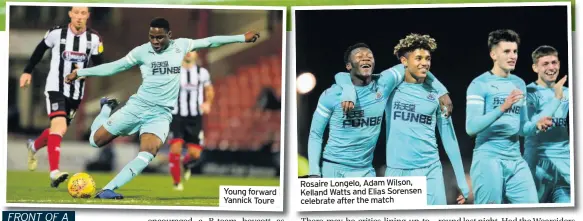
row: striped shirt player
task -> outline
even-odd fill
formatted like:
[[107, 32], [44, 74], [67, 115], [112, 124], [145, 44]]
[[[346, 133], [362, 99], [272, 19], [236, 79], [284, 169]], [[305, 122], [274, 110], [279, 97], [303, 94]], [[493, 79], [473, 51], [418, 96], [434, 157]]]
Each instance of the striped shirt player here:
[[535, 186], [528, 164], [521, 156], [519, 136], [526, 136], [535, 134], [537, 129], [536, 124], [528, 121], [528, 116], [525, 99], [521, 99], [503, 113], [500, 107], [513, 90], [520, 90], [524, 95], [526, 91], [526, 83], [519, 77], [510, 73], [507, 77], [498, 76], [489, 71], [475, 78], [467, 89], [466, 130], [469, 136], [476, 136], [475, 145], [470, 173], [476, 204], [502, 204], [505, 198], [509, 203], [538, 203]]
[[[403, 65], [398, 65], [381, 72], [379, 79], [374, 79], [368, 86], [353, 86], [350, 74], [345, 72], [337, 74], [335, 78], [338, 85], [334, 85], [322, 94], [316, 110], [313, 117], [308, 147], [310, 175], [321, 176], [325, 178], [360, 177], [373, 177], [377, 175], [372, 165], [373, 155], [382, 122], [383, 113], [388, 97], [396, 86], [403, 81], [405, 71]], [[356, 105], [354, 109], [345, 114], [342, 109], [341, 103], [346, 96], [357, 98], [351, 101]], [[328, 141], [322, 154], [322, 138], [324, 130], [328, 123], [330, 127], [330, 133]], [[436, 87], [445, 88], [439, 81], [434, 81]], [[320, 161], [323, 162], [320, 168]]]
[[570, 203], [571, 186], [570, 179], [570, 162], [569, 123], [568, 119], [569, 113], [569, 99], [568, 88], [563, 86], [563, 96], [560, 100], [555, 97], [555, 93], [553, 88], [546, 87], [534, 82], [527, 85], [527, 102], [529, 111], [529, 119], [535, 120], [541, 116], [552, 116], [553, 125], [546, 132], [542, 132], [525, 138], [525, 146], [524, 157], [531, 169], [537, 186], [539, 202], [544, 203]]
[[176, 104], [172, 112], [173, 118], [171, 129], [174, 140], [170, 142], [183, 142], [198, 145], [202, 145], [202, 123], [203, 111], [202, 107], [204, 102], [206, 102], [205, 95], [206, 97], [205, 90], [208, 91], [212, 86], [210, 76], [208, 70], [195, 64], [194, 66], [187, 68], [182, 67], [180, 80], [181, 84], [180, 90]]
[[73, 71], [76, 65], [79, 68], [86, 68], [91, 60], [95, 66], [102, 63], [102, 56], [103, 48], [101, 38], [95, 30], [89, 29], [81, 34], [75, 34], [68, 25], [64, 26], [56, 26], [49, 30], [36, 48], [29, 62], [24, 71], [26, 73], [31, 73], [36, 65], [42, 58], [47, 49], [51, 49], [50, 69], [46, 79], [45, 90], [45, 95], [47, 98], [47, 113], [50, 118], [58, 116], [63, 116], [67, 118], [67, 123], [70, 124], [81, 101], [84, 96], [85, 79], [77, 79], [73, 84], [66, 84], [64, 81], [65, 76]]
[[43, 39], [37, 46], [24, 70], [21, 80], [21, 87], [27, 86], [31, 79], [31, 73], [35, 67], [39, 63], [47, 49], [51, 49], [50, 67], [45, 86], [46, 106], [47, 113], [50, 119], [50, 128], [44, 130], [36, 140], [29, 140], [27, 144], [28, 152], [28, 162], [29, 170], [35, 170], [37, 166], [36, 152], [45, 146], [47, 147], [51, 183], [51, 187], [56, 187], [68, 178], [68, 173], [59, 171], [60, 151], [61, 140], [74, 117], [84, 95], [85, 79], [79, 79], [70, 84], [65, 83], [64, 77], [76, 68], [86, 68], [92, 60], [93, 65], [98, 65], [102, 63], [102, 55], [103, 49], [102, 40], [98, 33], [91, 29], [87, 28], [86, 24], [89, 17], [89, 7], [71, 7], [69, 14], [71, 21], [68, 25], [56, 26], [47, 31]]
[[188, 151], [183, 161], [184, 177], [187, 181], [191, 174], [190, 172], [193, 165], [200, 156], [202, 149], [204, 135], [203, 130], [203, 114], [209, 111], [202, 107], [211, 104], [214, 96], [214, 92], [208, 70], [196, 64], [196, 52], [190, 52], [185, 57], [180, 75], [180, 91], [178, 95], [177, 103], [172, 111], [173, 119], [170, 128], [170, 132], [172, 139], [170, 140], [169, 165], [170, 172], [173, 178], [174, 186], [176, 190], [182, 190], [183, 186], [180, 180], [180, 159], [182, 151], [182, 147], [186, 144]]

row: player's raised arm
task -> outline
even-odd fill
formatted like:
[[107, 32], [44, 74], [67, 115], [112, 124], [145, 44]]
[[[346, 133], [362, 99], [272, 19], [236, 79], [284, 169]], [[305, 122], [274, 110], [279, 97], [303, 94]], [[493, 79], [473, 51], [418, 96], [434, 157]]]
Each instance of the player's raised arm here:
[[553, 113], [557, 110], [564, 95], [563, 92], [563, 86], [566, 81], [567, 76], [564, 76], [560, 81], [556, 83], [553, 87], [555, 91], [555, 96], [547, 106], [538, 114], [534, 115], [534, 109], [532, 108], [534, 104], [538, 103], [536, 96], [533, 96], [531, 93], [527, 94], [527, 98], [526, 105], [521, 109], [521, 113], [520, 136], [528, 136], [536, 134], [539, 130], [545, 132], [548, 127], [552, 126], [552, 117]]
[[136, 65], [142, 64], [139, 58], [139, 52], [140, 46], [134, 49], [124, 57], [116, 61], [103, 64], [94, 67], [81, 69], [75, 69], [71, 74], [67, 75], [65, 80], [67, 84], [79, 77], [98, 76], [110, 76], [127, 70]]
[[534, 135], [537, 131], [545, 131], [548, 127], [552, 126], [552, 117], [554, 113], [559, 107], [562, 99], [564, 95], [564, 90], [563, 86], [566, 81], [567, 76], [565, 76], [553, 86], [555, 93], [554, 97], [539, 114], [535, 114], [539, 103], [538, 98], [534, 93], [527, 93], [527, 106], [525, 113], [521, 112], [521, 135], [524, 136]]
[[[485, 114], [485, 94], [483, 88], [482, 83], [476, 80], [473, 80], [467, 90], [466, 113], [466, 133], [470, 136], [474, 136], [485, 129], [497, 120], [503, 113], [502, 107], [500, 108], [496, 108], [489, 112]], [[511, 94], [512, 97], [516, 94]]]
[[330, 90], [332, 89], [328, 89], [323, 92], [319, 99], [317, 107], [313, 114], [313, 118], [311, 124], [308, 146], [308, 151], [309, 173], [310, 176], [317, 176], [321, 177], [321, 168], [320, 164], [322, 157], [323, 141], [323, 137], [324, 131], [329, 122], [333, 112], [334, 108], [334, 94]]
[[246, 43], [244, 42], [252, 43], [256, 41], [260, 36], [259, 32], [251, 31], [244, 34], [239, 35], [221, 36], [214, 36], [201, 39], [188, 39], [188, 47], [189, 51], [205, 48], [210, 48], [219, 47], [227, 44], [236, 43]]
[[437, 125], [444, 148], [452, 165], [457, 182], [458, 186], [466, 200], [469, 196], [470, 192], [469, 184], [468, 186], [465, 176], [464, 168], [459, 146], [457, 138], [455, 132], [452, 120], [451, 118], [442, 115], [441, 111], [438, 111], [437, 121], [438, 119]]

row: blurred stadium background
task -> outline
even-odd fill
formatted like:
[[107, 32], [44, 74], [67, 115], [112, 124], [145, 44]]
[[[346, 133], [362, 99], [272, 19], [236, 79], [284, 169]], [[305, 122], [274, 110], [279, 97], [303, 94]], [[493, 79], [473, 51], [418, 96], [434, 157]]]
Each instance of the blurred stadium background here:
[[[148, 41], [147, 31], [150, 20], [156, 17], [164, 17], [170, 21], [173, 37], [201, 38], [217, 35], [227, 35], [242, 34], [249, 30], [261, 31], [261, 38], [254, 44], [236, 44], [199, 51], [199, 64], [209, 70], [216, 94], [210, 114], [204, 116], [204, 149], [199, 166], [193, 169], [193, 174], [241, 177], [263, 177], [277, 179], [276, 186], [279, 182], [280, 158], [282, 63], [282, 11], [246, 10], [152, 9], [140, 8], [116, 8], [94, 7], [87, 26], [97, 31], [103, 37], [105, 62], [111, 62], [124, 56], [133, 48]], [[19, 78], [35, 47], [51, 27], [69, 23], [68, 7], [11, 6], [10, 11], [8, 129], [8, 171], [26, 171], [26, 158], [25, 141], [29, 138], [35, 139], [49, 124], [43, 91], [49, 67], [50, 51], [45, 52], [45, 57], [34, 70], [32, 84], [28, 89], [19, 89]], [[104, 96], [116, 97], [123, 103], [137, 90], [141, 83], [139, 68], [135, 67], [128, 71], [111, 77], [92, 78], [87, 81], [84, 99], [62, 142], [61, 169], [70, 172], [87, 171], [116, 172], [137, 155], [139, 149], [137, 136], [117, 138], [110, 146], [100, 149], [91, 148], [88, 143], [89, 128], [99, 109], [99, 99]], [[144, 173], [168, 174], [167, 156], [168, 148], [164, 147]], [[37, 171], [48, 172], [46, 150], [38, 152], [39, 164]], [[168, 186], [171, 179], [168, 175]]]
[[[558, 50], [561, 63], [561, 77], [569, 72], [570, 58], [568, 52], [567, 34], [571, 34], [567, 21], [567, 6], [546, 6], [544, 7], [501, 7], [402, 9], [337, 10], [319, 11], [314, 10], [296, 11], [296, 80], [298, 133], [299, 176], [307, 175], [307, 154], [309, 134], [312, 118], [321, 93], [335, 83], [334, 74], [346, 70], [343, 60], [344, 51], [351, 45], [362, 42], [368, 45], [374, 53], [376, 65], [374, 73], [378, 73], [399, 63], [393, 52], [394, 47], [402, 38], [411, 33], [427, 34], [436, 39], [437, 49], [432, 55], [432, 63], [431, 70], [447, 88], [454, 105], [454, 111], [452, 117], [464, 165], [467, 183], [472, 187], [469, 175], [474, 145], [474, 140], [467, 135], [465, 129], [466, 112], [465, 108], [467, 87], [474, 78], [492, 68], [492, 61], [488, 54], [487, 40], [489, 32], [503, 28], [514, 29], [520, 36], [519, 57], [515, 73], [528, 84], [537, 79], [537, 74], [532, 71], [530, 53], [541, 45], [551, 45]], [[436, 136], [443, 168], [448, 204], [455, 204], [458, 192], [456, 180], [449, 160], [443, 149], [439, 135]], [[386, 160], [386, 129], [384, 118], [374, 155], [373, 165], [378, 176], [384, 176]], [[394, 22], [388, 27], [379, 27], [377, 23], [370, 21], [400, 21], [407, 17], [407, 22]], [[548, 19], [540, 20], [535, 25], [527, 22], [538, 18], [541, 13], [549, 15]], [[541, 34], [536, 26], [548, 26], [550, 35]], [[520, 14], [521, 19], [506, 19]], [[323, 137], [326, 142], [328, 135], [328, 127]], [[467, 203], [473, 203], [472, 195]], [[352, 31], [345, 28], [353, 27]]]

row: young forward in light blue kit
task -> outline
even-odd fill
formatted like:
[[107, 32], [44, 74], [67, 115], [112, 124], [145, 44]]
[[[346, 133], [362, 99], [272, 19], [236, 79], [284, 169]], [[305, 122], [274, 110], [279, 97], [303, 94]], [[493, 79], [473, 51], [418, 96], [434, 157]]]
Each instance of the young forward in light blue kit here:
[[387, 167], [385, 173], [386, 177], [405, 176], [425, 176], [427, 180], [427, 205], [447, 205], [447, 200], [443, 172], [436, 140], [436, 126], [438, 129], [446, 152], [452, 164], [458, 185], [462, 192], [457, 199], [458, 204], [463, 204], [470, 194], [470, 190], [465, 178], [464, 169], [458, 144], [451, 118], [447, 117], [442, 113], [438, 99], [440, 93], [425, 82], [428, 75], [431, 63], [431, 54], [437, 47], [435, 40], [427, 35], [411, 34], [402, 39], [395, 48], [394, 52], [405, 68], [405, 81], [398, 85], [390, 97], [385, 109], [387, 129], [386, 156]]
[[535, 121], [542, 116], [551, 116], [553, 124], [545, 133], [540, 133], [525, 138], [525, 147], [524, 158], [529, 165], [535, 182], [538, 193], [538, 198], [540, 203], [571, 203], [570, 162], [569, 127], [568, 117], [569, 113], [569, 97], [568, 88], [563, 86], [566, 80], [566, 76], [557, 82], [560, 68], [560, 63], [557, 50], [550, 46], [540, 46], [532, 53], [533, 65], [533, 69], [538, 75], [538, 81], [531, 83], [527, 86], [527, 102], [529, 118], [531, 121]]
[[493, 64], [492, 70], [484, 73], [473, 80], [467, 90], [466, 121], [466, 131], [469, 136], [476, 136], [475, 146], [470, 174], [473, 186], [475, 204], [528, 203], [538, 203], [538, 198], [534, 182], [528, 165], [522, 157], [520, 150], [519, 136], [534, 135], [538, 130], [542, 132], [552, 123], [549, 117], [542, 116], [534, 123], [529, 121], [525, 100], [523, 94], [527, 92], [525, 82], [519, 77], [510, 73], [515, 69], [520, 41], [518, 34], [511, 30], [498, 30], [489, 33], [488, 44]]
[[216, 47], [231, 43], [255, 42], [259, 35], [255, 32], [249, 32], [243, 35], [227, 36], [218, 36], [195, 40], [183, 38], [172, 40], [169, 22], [162, 18], [156, 18], [151, 22], [149, 33], [150, 42], [139, 46], [135, 48], [123, 58], [116, 61], [91, 68], [75, 70], [67, 76], [67, 83], [79, 77], [94, 76], [110, 76], [127, 70], [134, 66], [139, 66], [144, 80], [137, 93], [132, 95], [125, 106], [110, 116], [111, 112], [118, 104], [117, 100], [105, 98], [101, 101], [101, 111], [91, 126], [91, 135], [89, 139], [90, 144], [95, 147], [104, 146], [118, 136], [127, 136], [139, 132], [140, 138], [140, 151], [137, 157], [126, 165], [113, 180], [104, 187], [95, 197], [107, 199], [123, 199], [122, 195], [113, 191], [127, 183], [140, 173], [149, 164], [165, 141], [169, 130], [169, 125], [172, 119], [171, 111], [177, 101], [180, 80], [181, 62], [186, 53], [199, 49]]
[[[345, 112], [341, 104], [342, 87], [334, 85], [322, 93], [313, 116], [308, 145], [309, 173], [310, 177], [338, 178], [359, 177], [375, 177], [376, 173], [372, 165], [373, 155], [382, 122], [383, 110], [389, 95], [395, 86], [403, 80], [404, 71], [399, 72], [395, 67], [382, 72], [379, 80], [372, 80], [372, 74], [375, 63], [372, 51], [364, 44], [360, 43], [349, 47], [345, 54], [345, 65], [350, 74], [344, 73], [352, 89], [356, 91], [354, 96], [359, 98], [353, 110]], [[327, 125], [330, 125], [329, 139], [322, 152], [323, 134]], [[352, 83], [357, 86], [352, 88]], [[437, 80], [435, 84], [441, 84]], [[440, 88], [444, 88], [442, 84]]]

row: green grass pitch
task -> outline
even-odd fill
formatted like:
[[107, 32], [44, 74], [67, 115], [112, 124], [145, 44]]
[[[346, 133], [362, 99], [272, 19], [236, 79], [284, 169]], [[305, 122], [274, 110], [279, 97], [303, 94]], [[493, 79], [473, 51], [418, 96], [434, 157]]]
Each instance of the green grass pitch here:
[[[257, 178], [225, 177], [193, 176], [187, 181], [183, 181], [184, 191], [174, 191], [172, 183], [172, 179], [170, 175], [160, 175], [142, 174], [136, 177], [130, 182], [116, 191], [124, 196], [124, 200], [80, 199], [75, 199], [70, 196], [67, 191], [67, 182], [62, 183], [58, 188], [51, 188], [47, 172], [7, 171], [7, 186], [6, 199], [7, 203], [64, 204], [91, 204], [122, 205], [177, 206], [218, 206], [219, 202], [219, 185], [261, 186], [279, 186], [279, 178]], [[94, 178], [98, 190], [107, 184], [116, 174], [114, 173], [88, 173]]]

